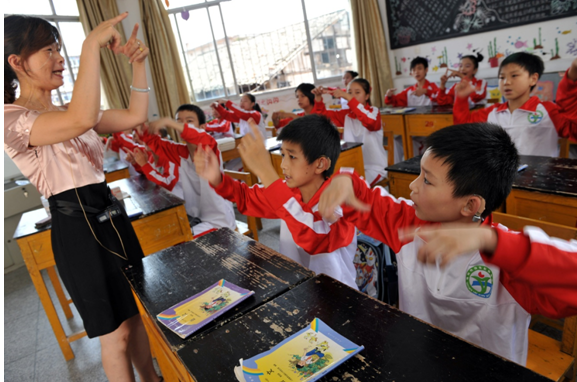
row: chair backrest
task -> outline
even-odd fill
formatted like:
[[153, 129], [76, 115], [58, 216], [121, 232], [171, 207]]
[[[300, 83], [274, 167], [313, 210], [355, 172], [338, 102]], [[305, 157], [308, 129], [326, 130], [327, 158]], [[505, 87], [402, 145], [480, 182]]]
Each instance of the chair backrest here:
[[[224, 174], [229, 176], [234, 179], [244, 182], [248, 187], [253, 187], [254, 183], [253, 175], [248, 172], [243, 172], [228, 170], [224, 170]], [[240, 232], [243, 234], [252, 236], [254, 240], [258, 241], [258, 226], [257, 219], [251, 216], [247, 216], [248, 232]]]

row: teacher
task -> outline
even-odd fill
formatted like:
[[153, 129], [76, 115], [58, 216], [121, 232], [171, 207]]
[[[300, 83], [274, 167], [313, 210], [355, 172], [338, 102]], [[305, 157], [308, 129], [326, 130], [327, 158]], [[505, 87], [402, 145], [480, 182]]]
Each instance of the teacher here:
[[[142, 381], [157, 382], [162, 380], [154, 370], [147, 337], [128, 283], [122, 273], [122, 268], [139, 265], [144, 254], [125, 211], [110, 193], [103, 171], [103, 147], [98, 134], [127, 130], [144, 122], [147, 118], [148, 88], [145, 71], [145, 60], [150, 50], [136, 38], [138, 27], [137, 23], [129, 40], [123, 46], [115, 26], [128, 16], [124, 13], [97, 26], [83, 42], [78, 73], [71, 102], [63, 107], [52, 104], [51, 92], [63, 85], [64, 59], [60, 53], [61, 39], [58, 30], [43, 18], [14, 15], [4, 18], [4, 149], [20, 170], [49, 201], [52, 218], [52, 248], [59, 273], [82, 319], [89, 338], [100, 337], [103, 369], [110, 381], [134, 381], [133, 364]], [[134, 70], [129, 109], [100, 111], [100, 50], [105, 47], [127, 57]], [[18, 99], [14, 91], [20, 86]]]

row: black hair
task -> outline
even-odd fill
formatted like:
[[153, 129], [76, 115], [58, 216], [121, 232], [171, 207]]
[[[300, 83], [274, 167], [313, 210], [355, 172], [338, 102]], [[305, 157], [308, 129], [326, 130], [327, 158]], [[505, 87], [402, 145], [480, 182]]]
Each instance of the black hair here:
[[371, 89], [370, 84], [367, 79], [361, 78], [357, 78], [350, 82], [352, 83], [356, 83], [360, 85], [362, 87], [365, 92], [365, 93], [369, 95], [369, 100], [368, 98], [367, 103], [370, 107], [371, 104], [370, 99]]
[[334, 171], [336, 163], [340, 154], [340, 135], [338, 131], [328, 118], [319, 114], [311, 114], [293, 120], [281, 130], [277, 138], [278, 141], [285, 141], [300, 145], [308, 164], [310, 164], [321, 157], [326, 156], [330, 161], [330, 167], [324, 173], [325, 178], [329, 178]]
[[351, 75], [352, 79], [356, 78], [359, 74], [358, 72], [351, 70], [347, 70], [345, 73], [345, 74], [348, 73]]
[[300, 91], [302, 94], [308, 98], [311, 106], [314, 106], [315, 102], [314, 100], [315, 98], [314, 94], [312, 94], [312, 90], [315, 89], [315, 85], [308, 83], [302, 83], [296, 88], [295, 92], [296, 94], [296, 91]]
[[[504, 59], [499, 67], [499, 75], [503, 67], [510, 64], [516, 64], [528, 72], [530, 76], [537, 72], [539, 78], [541, 77], [544, 71], [544, 64], [542, 60], [539, 56], [530, 53], [524, 52], [518, 52], [512, 54], [508, 56]], [[531, 86], [531, 91], [534, 89], [535, 85]]]
[[461, 60], [465, 59], [469, 59], [473, 62], [475, 69], [478, 69], [478, 64], [483, 60], [484, 56], [480, 53], [479, 52], [475, 55], [468, 55], [461, 57]]
[[419, 64], [422, 64], [425, 69], [429, 68], [428, 67], [428, 60], [425, 58], [421, 57], [417, 57], [413, 59], [410, 64], [410, 70], [413, 70], [414, 67]]
[[8, 57], [13, 54], [20, 56], [23, 65], [31, 55], [54, 43], [60, 45], [60, 36], [57, 28], [44, 19], [30, 16], [12, 15], [4, 18], [4, 103], [12, 104], [15, 100], [15, 92], [18, 80], [15, 72], [8, 62]]
[[[175, 117], [180, 111], [187, 111], [194, 112], [197, 116], [197, 120], [198, 118], [199, 125], [202, 125], [206, 123], [206, 117], [204, 112], [201, 108], [196, 105], [190, 104], [183, 104], [178, 107], [175, 113]], [[197, 126], [196, 126], [197, 128], [201, 126]]]
[[262, 114], [262, 111], [258, 103], [256, 103], [256, 99], [255, 96], [249, 93], [245, 93], [244, 95], [245, 95], [249, 98], [251, 102], [255, 103], [253, 110], [255, 110]]
[[486, 122], [484, 123], [471, 123], [446, 127], [431, 134], [426, 140], [426, 144], [432, 155], [451, 167], [448, 173], [448, 180], [454, 185], [453, 197], [461, 197], [476, 194], [481, 196], [485, 199], [486, 205], [482, 217], [486, 217], [504, 202], [511, 190], [517, 171], [519, 162], [517, 149], [506, 131], [500, 126]]

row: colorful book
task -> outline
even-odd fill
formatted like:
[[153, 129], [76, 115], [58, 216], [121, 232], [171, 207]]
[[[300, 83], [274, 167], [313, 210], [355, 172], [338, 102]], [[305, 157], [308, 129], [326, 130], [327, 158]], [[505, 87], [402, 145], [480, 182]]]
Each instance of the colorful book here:
[[240, 365], [234, 368], [235, 375], [240, 382], [288, 382], [292, 381], [307, 382], [316, 381], [345, 361], [363, 350], [365, 346], [360, 346], [352, 342], [335, 331], [316, 317], [309, 325], [297, 333], [287, 338], [269, 350], [247, 360], [240, 359]]
[[199, 293], [181, 302], [162, 312], [157, 315], [157, 319], [165, 326], [184, 339], [211, 321], [212, 321], [250, 296], [254, 294], [254, 291], [250, 291], [239, 287], [222, 279]]

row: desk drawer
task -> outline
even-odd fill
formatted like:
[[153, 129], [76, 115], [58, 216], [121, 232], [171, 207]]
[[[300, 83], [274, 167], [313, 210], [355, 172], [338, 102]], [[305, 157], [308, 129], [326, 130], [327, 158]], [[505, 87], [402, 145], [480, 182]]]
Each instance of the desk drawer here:
[[577, 198], [568, 196], [549, 194], [533, 191], [513, 189], [506, 201], [506, 210], [507, 214], [515, 215], [529, 218], [537, 220], [541, 220], [571, 227], [577, 227]]
[[383, 131], [392, 131], [396, 135], [404, 135], [404, 117], [401, 115], [381, 115], [382, 125]]
[[451, 113], [447, 115], [406, 115], [407, 131], [407, 135], [418, 136], [427, 136], [438, 130], [439, 130], [445, 127], [453, 125], [453, 117]]
[[397, 198], [402, 197], [410, 200], [410, 195], [411, 191], [409, 185], [419, 176], [412, 174], [408, 174], [393, 172], [388, 172], [390, 193]]

